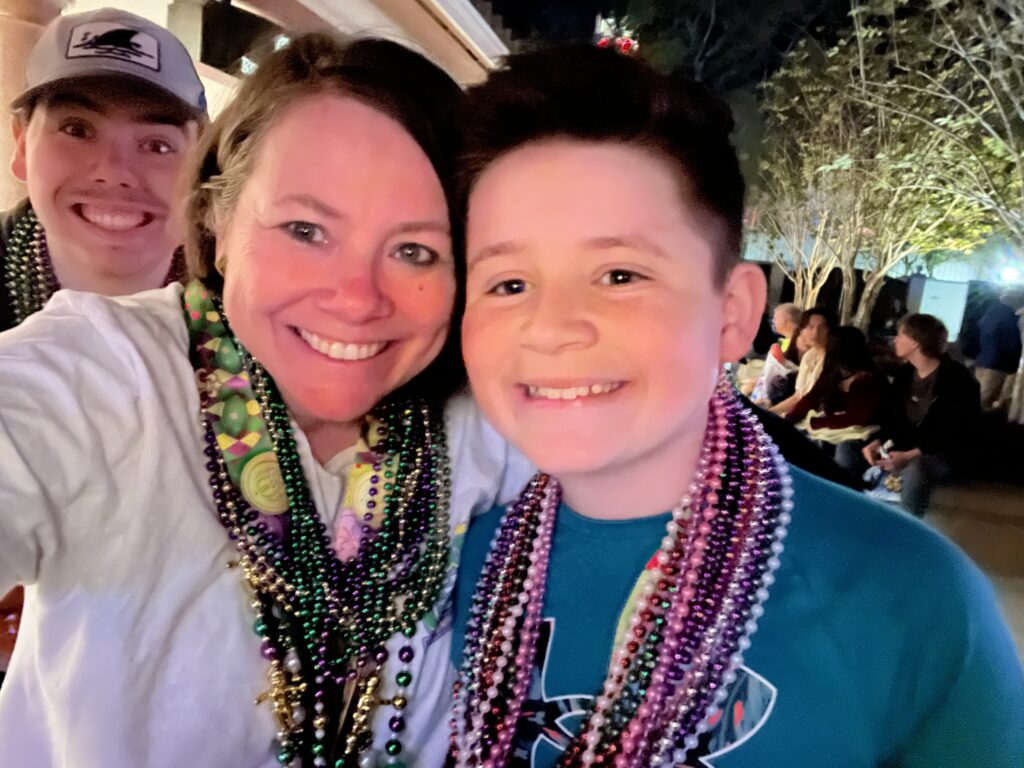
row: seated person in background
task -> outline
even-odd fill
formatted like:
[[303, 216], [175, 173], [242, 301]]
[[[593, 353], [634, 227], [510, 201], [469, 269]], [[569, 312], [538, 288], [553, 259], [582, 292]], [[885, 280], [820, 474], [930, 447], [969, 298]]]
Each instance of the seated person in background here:
[[1013, 287], [1004, 290], [997, 301], [992, 302], [982, 316], [978, 327], [980, 348], [975, 361], [975, 376], [980, 384], [982, 409], [999, 408], [1005, 381], [1018, 370], [1022, 353], [1022, 338], [1017, 313], [1024, 305], [1024, 289]]
[[[875, 439], [863, 449], [863, 458], [871, 465], [901, 476], [901, 503], [916, 516], [924, 516], [932, 491], [939, 485], [954, 482], [969, 472], [971, 452], [977, 450], [975, 438], [980, 412], [980, 394], [978, 384], [967, 368], [946, 355], [947, 329], [937, 317], [925, 314], [911, 314], [901, 320], [893, 343], [895, 352], [905, 363], [895, 375], [891, 391], [891, 406], [887, 411], [887, 421]], [[883, 456], [882, 445], [890, 439], [896, 449]]]
[[884, 410], [889, 388], [887, 380], [873, 359], [863, 332], [854, 327], [843, 326], [834, 330], [830, 336], [822, 374], [810, 391], [785, 416], [791, 423], [798, 424], [807, 420], [806, 429], [812, 438], [836, 446], [836, 461], [848, 471], [856, 472], [860, 465], [861, 451], [871, 435], [878, 431], [884, 419]]
[[802, 311], [795, 303], [786, 303], [778, 305], [772, 314], [772, 326], [780, 338], [770, 348], [765, 358], [761, 376], [750, 385], [750, 390], [740, 387], [744, 394], [750, 394], [754, 400], [766, 404], [773, 404], [784, 399], [785, 395], [773, 399], [771, 394], [783, 392], [786, 385], [785, 380], [789, 374], [797, 371], [798, 365], [786, 356], [795, 332], [802, 316]]
[[838, 321], [834, 312], [826, 308], [816, 307], [804, 312], [794, 334], [795, 346], [791, 344], [786, 356], [793, 362], [799, 361], [794, 393], [769, 409], [777, 415], [784, 416], [809, 392], [817, 381], [823, 368], [830, 330], [838, 326]]

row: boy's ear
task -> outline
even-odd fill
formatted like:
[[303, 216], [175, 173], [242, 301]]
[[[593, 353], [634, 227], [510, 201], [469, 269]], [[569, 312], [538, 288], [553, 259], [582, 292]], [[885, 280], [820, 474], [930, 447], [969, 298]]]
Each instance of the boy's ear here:
[[23, 182], [27, 181], [26, 143], [27, 121], [21, 114], [12, 114], [11, 119], [11, 128], [15, 144], [15, 148], [10, 163], [10, 169], [15, 178]]
[[720, 362], [735, 362], [749, 351], [757, 333], [766, 304], [767, 294], [767, 283], [761, 267], [752, 263], [742, 263], [733, 268], [726, 279], [723, 289], [722, 322], [720, 337]]

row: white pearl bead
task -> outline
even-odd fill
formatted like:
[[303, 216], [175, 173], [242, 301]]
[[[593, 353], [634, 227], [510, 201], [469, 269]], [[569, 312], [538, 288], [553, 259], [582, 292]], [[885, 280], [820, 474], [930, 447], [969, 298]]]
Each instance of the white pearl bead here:
[[359, 756], [358, 763], [359, 768], [375, 768], [377, 762], [375, 750], [368, 750]]
[[301, 706], [296, 706], [292, 712], [292, 718], [297, 725], [303, 723], [306, 717], [306, 710]]
[[285, 666], [288, 671], [294, 674], [298, 673], [301, 669], [301, 663], [295, 651], [293, 650], [289, 650], [285, 658]]

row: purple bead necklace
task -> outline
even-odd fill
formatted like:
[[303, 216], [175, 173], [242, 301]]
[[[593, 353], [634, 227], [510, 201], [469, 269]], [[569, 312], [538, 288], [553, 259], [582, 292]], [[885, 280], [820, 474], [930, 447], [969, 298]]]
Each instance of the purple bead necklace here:
[[[672, 514], [652, 572], [629, 618], [629, 632], [612, 654], [607, 677], [580, 734], [570, 743], [557, 764], [563, 768], [599, 765], [632, 768], [680, 764], [695, 746], [735, 677], [767, 598], [789, 520], [791, 485], [783, 460], [753, 414], [741, 404], [729, 382], [722, 379], [710, 404], [708, 422], [694, 480]], [[539, 473], [506, 513], [495, 537], [473, 600], [459, 680], [455, 683], [450, 760], [457, 767], [500, 768], [505, 766], [531, 676], [543, 606], [552, 537], [561, 495], [558, 482]]]

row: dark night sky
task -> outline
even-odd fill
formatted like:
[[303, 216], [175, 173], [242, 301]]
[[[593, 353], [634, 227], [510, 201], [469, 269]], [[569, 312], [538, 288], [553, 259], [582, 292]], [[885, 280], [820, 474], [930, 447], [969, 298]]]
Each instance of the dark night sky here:
[[588, 39], [593, 31], [594, 21], [598, 13], [607, 13], [621, 4], [617, 0], [492, 0], [494, 10], [502, 16], [505, 26], [509, 27], [517, 37], [527, 36], [534, 27], [543, 37], [554, 40], [577, 39]]

